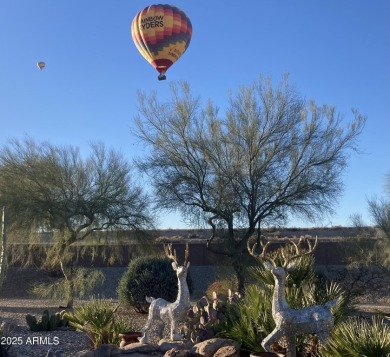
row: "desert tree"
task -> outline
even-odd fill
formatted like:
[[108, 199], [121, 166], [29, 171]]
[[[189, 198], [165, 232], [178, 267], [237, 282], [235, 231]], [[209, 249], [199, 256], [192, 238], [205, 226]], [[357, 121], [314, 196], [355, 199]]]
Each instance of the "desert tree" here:
[[[369, 240], [368, 247], [364, 239], [359, 240], [358, 248], [353, 258], [353, 266], [361, 266], [374, 265], [390, 276], [390, 173], [386, 175], [385, 196], [379, 198], [377, 197], [367, 198], [368, 216], [377, 231], [377, 239], [373, 241]], [[361, 214], [354, 213], [350, 217], [352, 224], [359, 230], [360, 236], [367, 237], [372, 236], [372, 230], [370, 231], [365, 220]]]
[[61, 269], [65, 281], [67, 305], [72, 306], [75, 289], [75, 281], [76, 277], [74, 245], [83, 240], [94, 231], [131, 230], [140, 233], [146, 228], [150, 228], [152, 223], [148, 200], [141, 187], [135, 183], [130, 163], [118, 152], [106, 149], [102, 143], [91, 144], [90, 155], [83, 159], [78, 148], [54, 145], [48, 142], [38, 143], [27, 137], [22, 140], [12, 139], [0, 149], [0, 204], [6, 208], [8, 235], [26, 243], [34, 242], [39, 233], [50, 233], [52, 237], [51, 247], [47, 252], [45, 264]]
[[368, 206], [369, 214], [373, 220], [375, 225], [379, 228], [384, 238], [390, 243], [390, 172], [387, 176], [387, 181], [386, 185], [387, 197], [382, 199], [376, 198], [368, 199]]
[[171, 98], [160, 102], [155, 93], [147, 95], [139, 92], [139, 113], [136, 119], [135, 133], [150, 149], [149, 154], [137, 161], [141, 170], [150, 176], [155, 192], [157, 206], [163, 209], [180, 211], [189, 221], [206, 222], [213, 232], [208, 242], [208, 249], [229, 257], [238, 279], [239, 289], [243, 289], [245, 278], [243, 260], [247, 240], [265, 226], [281, 224], [287, 221], [289, 215], [297, 214], [312, 220], [328, 212], [333, 212], [343, 187], [341, 178], [351, 151], [357, 149], [357, 138], [364, 126], [365, 118], [356, 110], [352, 110], [352, 120], [346, 122], [343, 117], [332, 105], [317, 105], [312, 101], [305, 101], [288, 81], [287, 75], [280, 84], [273, 85], [270, 79], [261, 77], [252, 84], [240, 87], [236, 93], [230, 93], [226, 113], [221, 116], [217, 107], [210, 101], [203, 105], [199, 96], [192, 95], [189, 84], [184, 82], [171, 84]]

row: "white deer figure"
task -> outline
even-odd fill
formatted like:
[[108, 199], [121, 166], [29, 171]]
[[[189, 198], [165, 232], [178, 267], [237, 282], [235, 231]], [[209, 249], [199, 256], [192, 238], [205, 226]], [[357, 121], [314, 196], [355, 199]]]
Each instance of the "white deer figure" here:
[[316, 305], [298, 310], [290, 308], [286, 300], [285, 291], [285, 286], [286, 270], [294, 269], [292, 262], [298, 258], [312, 253], [316, 247], [317, 243], [317, 237], [313, 247], [308, 239], [307, 241], [309, 250], [302, 252], [299, 245], [306, 239], [302, 236], [297, 244], [292, 242], [295, 248], [296, 254], [289, 257], [284, 254], [282, 249], [282, 257], [284, 262], [281, 266], [277, 266], [275, 260], [266, 255], [266, 250], [269, 245], [269, 241], [265, 244], [261, 241], [262, 251], [260, 255], [255, 253], [256, 244], [251, 247], [248, 240], [248, 249], [251, 255], [263, 261], [266, 269], [270, 270], [274, 278], [275, 282], [272, 304], [272, 315], [276, 325], [275, 329], [262, 341], [263, 348], [268, 352], [272, 352], [271, 345], [277, 342], [280, 338], [285, 337], [287, 344], [287, 357], [296, 357], [296, 335], [303, 334], [315, 333], [321, 342], [325, 341], [329, 338], [330, 332], [333, 326], [334, 319], [330, 309], [336, 304], [337, 300], [330, 301], [323, 305]]
[[172, 267], [176, 272], [178, 279], [178, 295], [175, 302], [171, 303], [161, 298], [156, 299], [152, 297], [146, 297], [146, 300], [150, 303], [148, 319], [143, 329], [142, 328], [143, 336], [139, 340], [140, 342], [145, 344], [150, 342], [149, 334], [151, 326], [155, 321], [159, 326], [158, 332], [159, 338], [163, 338], [163, 334], [164, 328], [167, 323], [170, 323], [170, 339], [174, 341], [183, 339], [179, 332], [178, 328], [180, 323], [185, 321], [190, 304], [190, 298], [189, 291], [186, 279], [187, 275], [187, 270], [190, 264], [188, 260], [189, 254], [188, 244], [186, 245], [184, 263], [180, 266], [177, 259], [176, 250], [172, 250], [172, 243], [169, 244], [164, 246], [164, 251], [167, 257], [172, 260]]

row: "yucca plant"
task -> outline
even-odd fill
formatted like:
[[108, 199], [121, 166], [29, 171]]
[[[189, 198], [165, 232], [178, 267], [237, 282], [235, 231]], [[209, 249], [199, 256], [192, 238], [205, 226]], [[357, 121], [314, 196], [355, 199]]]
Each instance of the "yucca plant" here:
[[390, 356], [390, 327], [384, 322], [382, 318], [373, 316], [372, 321], [364, 320], [360, 318], [351, 318], [350, 320], [340, 323], [333, 332], [330, 338], [323, 348], [318, 356], [323, 357], [383, 357]]
[[102, 344], [118, 344], [120, 339], [119, 334], [126, 331], [134, 330], [135, 328], [134, 323], [129, 319], [118, 318], [115, 314], [120, 304], [114, 304], [111, 300], [95, 298], [88, 302], [75, 307], [74, 308], [72, 313], [66, 313], [65, 315], [69, 322], [69, 324], [77, 329], [86, 333], [92, 342], [94, 348], [96, 348]]

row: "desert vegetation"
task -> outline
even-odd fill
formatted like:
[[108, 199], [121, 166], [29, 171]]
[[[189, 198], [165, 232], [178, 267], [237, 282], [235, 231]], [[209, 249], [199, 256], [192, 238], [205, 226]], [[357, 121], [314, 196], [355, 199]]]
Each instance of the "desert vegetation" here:
[[[347, 262], [343, 262], [352, 284], [319, 272], [314, 256], [322, 241], [313, 236], [280, 239], [276, 231], [265, 234], [270, 227], [282, 227], [292, 214], [311, 219], [332, 212], [343, 187], [342, 178], [350, 151], [357, 150], [357, 141], [366, 119], [355, 109], [348, 124], [333, 106], [306, 101], [287, 80], [273, 86], [271, 79], [261, 78], [231, 95], [225, 115], [220, 115], [216, 106], [210, 102], [203, 106], [200, 98], [193, 95], [188, 83], [172, 84], [170, 99], [160, 102], [155, 94], [139, 94], [139, 112], [135, 134], [148, 148], [149, 154], [131, 164], [118, 152], [106, 149], [103, 144], [92, 144], [90, 156], [83, 158], [76, 147], [62, 147], [46, 143], [38, 143], [28, 137], [21, 141], [14, 139], [0, 149], [0, 206], [4, 207], [2, 220], [1, 279], [5, 288], [7, 263], [24, 269], [30, 264], [53, 278], [50, 282], [34, 282], [33, 293], [65, 305], [58, 312], [46, 309], [25, 314], [25, 324], [31, 333], [80, 333], [89, 340], [88, 349], [98, 349], [120, 344], [125, 332], [141, 333], [144, 345], [153, 341], [153, 330], [146, 336], [146, 314], [149, 310], [148, 329], [153, 316], [158, 318], [165, 329], [164, 317], [172, 324], [180, 314], [180, 327], [160, 332], [171, 338], [187, 340], [189, 354], [199, 351], [197, 345], [215, 338], [233, 342], [229, 346], [242, 356], [264, 352], [303, 357], [324, 356], [385, 356], [390, 353], [388, 311], [379, 310], [364, 315], [359, 307], [355, 283], [363, 269], [376, 268], [389, 276], [390, 214], [388, 198], [368, 200], [368, 211], [376, 225], [368, 231], [361, 217], [353, 216], [357, 234]], [[150, 234], [156, 225], [155, 210], [179, 210], [189, 220], [209, 229], [210, 236], [201, 242], [212, 253], [225, 257], [219, 262], [229, 273], [212, 281], [205, 275], [195, 275], [195, 266], [187, 271], [192, 257], [187, 245], [183, 266], [179, 262], [168, 237], [162, 238]], [[107, 266], [120, 260], [103, 248], [115, 252], [115, 239], [89, 239], [98, 231], [111, 236], [130, 237], [135, 245], [142, 241], [148, 250], [139, 248], [137, 256], [133, 256], [110, 292], [112, 299], [106, 296], [104, 274], [92, 266], [99, 255], [100, 263]], [[136, 174], [149, 176], [154, 193], [147, 193], [137, 179]], [[188, 297], [204, 280], [209, 282], [194, 299]], [[80, 256], [88, 256], [89, 270], [80, 265]], [[1, 354], [12, 353], [12, 345], [1, 345]], [[271, 250], [271, 241], [279, 244]], [[163, 257], [163, 249], [170, 260]], [[4, 336], [11, 332], [3, 329]]]

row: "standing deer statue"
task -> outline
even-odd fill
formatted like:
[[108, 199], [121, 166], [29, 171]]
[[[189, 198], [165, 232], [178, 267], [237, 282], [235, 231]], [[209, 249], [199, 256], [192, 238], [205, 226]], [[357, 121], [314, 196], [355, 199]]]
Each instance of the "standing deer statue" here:
[[172, 260], [172, 266], [176, 273], [178, 280], [178, 295], [175, 302], [171, 303], [161, 298], [146, 297], [146, 301], [150, 303], [148, 319], [143, 329], [142, 328], [143, 336], [139, 340], [140, 342], [145, 344], [150, 342], [149, 334], [152, 325], [155, 321], [159, 325], [158, 332], [159, 338], [163, 338], [164, 329], [166, 324], [170, 322], [170, 339], [174, 341], [183, 339], [179, 332], [178, 328], [180, 323], [185, 321], [187, 312], [190, 307], [190, 298], [189, 291], [186, 279], [187, 275], [187, 270], [190, 264], [188, 260], [189, 254], [189, 248], [186, 244], [184, 263], [180, 266], [177, 259], [176, 250], [172, 250], [172, 243], [171, 243], [164, 246], [164, 251], [167, 257]]
[[290, 256], [282, 250], [281, 251], [283, 261], [282, 266], [277, 266], [276, 261], [266, 254], [266, 251], [269, 246], [270, 242], [265, 243], [260, 241], [262, 249], [261, 254], [255, 254], [257, 242], [251, 248], [248, 240], [248, 250], [250, 254], [264, 263], [265, 268], [271, 271], [275, 281], [272, 304], [272, 315], [276, 325], [275, 329], [260, 343], [267, 352], [272, 352], [271, 345], [275, 343], [284, 336], [287, 344], [287, 357], [296, 357], [296, 335], [303, 334], [315, 333], [322, 343], [328, 339], [334, 322], [334, 319], [330, 309], [336, 304], [337, 300], [330, 301], [323, 305], [316, 305], [300, 309], [293, 309], [289, 307], [286, 300], [285, 289], [286, 271], [293, 270], [294, 266], [293, 261], [299, 258], [312, 253], [316, 247], [317, 243], [317, 237], [313, 246], [308, 239], [307, 242], [308, 250], [302, 251], [301, 244], [306, 238], [302, 236], [297, 244], [292, 241], [295, 252]]

